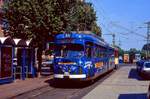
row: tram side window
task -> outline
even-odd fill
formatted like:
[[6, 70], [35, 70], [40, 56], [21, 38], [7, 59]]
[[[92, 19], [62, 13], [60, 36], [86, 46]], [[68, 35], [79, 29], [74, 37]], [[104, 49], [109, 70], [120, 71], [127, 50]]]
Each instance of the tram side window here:
[[101, 52], [102, 54], [100, 47], [98, 47], [98, 57], [101, 58]]
[[95, 54], [94, 54], [96, 58], [103, 58], [105, 55], [105, 50], [100, 46], [96, 46], [95, 50]]
[[[86, 56], [89, 58], [93, 57], [92, 56], [92, 51], [94, 50], [93, 47], [93, 43], [91, 42], [87, 42], [85, 43], [86, 47]], [[94, 54], [93, 53], [93, 55], [94, 55]]]
[[103, 56], [103, 51], [101, 47], [99, 45], [99, 57], [102, 58]]
[[97, 45], [94, 52], [95, 59], [96, 58], [100, 57], [99, 56], [99, 51], [97, 47]]
[[91, 47], [87, 47], [86, 50], [86, 54], [88, 58], [91, 58], [92, 56], [92, 48]]
[[100, 53], [98, 46], [96, 45], [94, 53], [94, 57], [97, 58], [99, 57], [99, 53]]

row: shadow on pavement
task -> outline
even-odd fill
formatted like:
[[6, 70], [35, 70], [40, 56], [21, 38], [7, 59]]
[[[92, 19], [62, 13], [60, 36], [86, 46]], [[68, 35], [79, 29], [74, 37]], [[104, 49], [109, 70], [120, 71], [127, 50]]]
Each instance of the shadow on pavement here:
[[91, 85], [93, 83], [87, 82], [89, 81], [85, 82], [76, 81], [64, 80], [58, 80], [51, 79], [47, 80], [44, 82], [49, 84], [49, 86], [56, 88], [61, 88], [65, 89], [63, 88], [70, 89], [79, 89], [87, 87]]
[[113, 72], [113, 70], [112, 70], [110, 71], [109, 71], [101, 75], [92, 81], [91, 80], [87, 81], [74, 80], [70, 80], [64, 79], [66, 80], [60, 80], [50, 79], [45, 81], [45, 83], [46, 83], [50, 84], [48, 85], [55, 88], [61, 88], [66, 89], [64, 88], [69, 89], [79, 89], [88, 87], [96, 83], [97, 82], [101, 82], [105, 79], [109, 77]]
[[140, 94], [120, 94], [118, 98], [119, 99], [147, 99], [147, 95], [144, 93]]
[[140, 77], [136, 69], [134, 68], [132, 68], [129, 73], [128, 78], [131, 79], [144, 80], [142, 77]]

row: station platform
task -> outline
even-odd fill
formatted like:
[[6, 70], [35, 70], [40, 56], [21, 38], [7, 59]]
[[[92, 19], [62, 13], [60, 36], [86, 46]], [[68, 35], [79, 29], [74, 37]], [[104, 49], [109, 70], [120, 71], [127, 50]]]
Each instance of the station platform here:
[[146, 99], [149, 84], [149, 80], [144, 80], [138, 76], [137, 72], [136, 71], [136, 66], [132, 65], [134, 66], [129, 65], [131, 66], [124, 66], [122, 67], [114, 73], [108, 78], [105, 80], [94, 89], [82, 98], [85, 99]]
[[25, 93], [39, 88], [39, 89], [43, 87], [49, 86], [49, 84], [47, 83], [45, 83], [45, 81], [52, 78], [52, 76], [47, 76], [49, 77], [43, 77], [33, 78], [29, 78], [25, 80], [16, 80], [15, 82], [6, 84], [0, 85], [0, 99], [12, 99], [14, 97]]

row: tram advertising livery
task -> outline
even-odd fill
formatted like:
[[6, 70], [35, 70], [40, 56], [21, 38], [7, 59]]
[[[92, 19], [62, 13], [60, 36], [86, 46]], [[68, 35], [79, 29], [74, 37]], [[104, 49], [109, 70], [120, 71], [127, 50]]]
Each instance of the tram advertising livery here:
[[113, 48], [110, 46], [100, 38], [93, 34], [71, 33], [69, 34], [59, 34], [56, 36], [55, 43], [56, 43], [55, 48], [54, 68], [54, 79], [68, 79], [87, 80], [91, 80], [101, 75], [102, 74], [107, 72], [115, 68], [115, 61], [114, 48]]

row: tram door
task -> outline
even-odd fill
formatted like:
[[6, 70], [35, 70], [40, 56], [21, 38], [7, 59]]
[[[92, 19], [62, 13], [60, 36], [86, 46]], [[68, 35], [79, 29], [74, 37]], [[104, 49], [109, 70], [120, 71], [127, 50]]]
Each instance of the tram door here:
[[0, 74], [0, 78], [3, 79], [12, 77], [13, 72], [12, 69], [12, 47], [2, 47], [1, 50], [1, 63]]
[[89, 76], [94, 76], [95, 72], [94, 74], [94, 66], [92, 65], [93, 59], [92, 50], [93, 52], [93, 43], [89, 42], [86, 42], [86, 47], [85, 51], [88, 63], [86, 64], [90, 65], [88, 69], [88, 76], [91, 77]]

